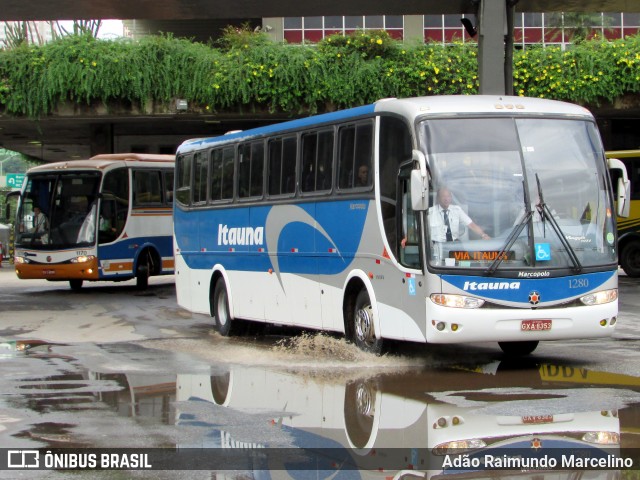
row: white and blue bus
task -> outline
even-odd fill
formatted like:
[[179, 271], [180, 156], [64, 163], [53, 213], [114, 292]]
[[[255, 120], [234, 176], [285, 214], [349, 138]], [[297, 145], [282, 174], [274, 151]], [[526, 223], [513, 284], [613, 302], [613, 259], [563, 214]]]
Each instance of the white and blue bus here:
[[[496, 341], [506, 353], [528, 354], [543, 340], [572, 339], [612, 336], [617, 318], [617, 262], [614, 202], [605, 156], [594, 118], [586, 109], [570, 104], [539, 99], [484, 96], [448, 96], [381, 100], [374, 104], [205, 139], [185, 141], [177, 151], [174, 217], [177, 302], [189, 311], [211, 314], [221, 335], [228, 335], [245, 320], [340, 332], [364, 350], [379, 352], [385, 339], [432, 343], [451, 343]], [[452, 214], [445, 221], [442, 197]]]
[[173, 240], [172, 205], [175, 157], [171, 155], [121, 153], [98, 155], [90, 159], [46, 164], [27, 171], [17, 210], [14, 263], [17, 276], [22, 279], [45, 279], [53, 281], [69, 281], [72, 290], [80, 289], [85, 281], [121, 281], [135, 278], [138, 288], [147, 288], [149, 276], [173, 274]]

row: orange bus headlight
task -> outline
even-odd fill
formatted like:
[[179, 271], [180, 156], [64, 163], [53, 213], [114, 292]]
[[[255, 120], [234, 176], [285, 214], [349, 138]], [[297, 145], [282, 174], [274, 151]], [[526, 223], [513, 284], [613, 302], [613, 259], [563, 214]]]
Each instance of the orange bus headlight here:
[[618, 289], [611, 289], [609, 290], [605, 290], [593, 293], [580, 297], [581, 302], [586, 305], [596, 305], [608, 303], [614, 301], [618, 298]]
[[71, 259], [70, 262], [75, 264], [80, 263], [85, 263], [93, 261], [96, 257], [92, 255], [82, 255]]
[[447, 307], [460, 308], [469, 308], [467, 309], [480, 308], [485, 303], [484, 300], [478, 298], [452, 294], [432, 294], [430, 298], [435, 304]]

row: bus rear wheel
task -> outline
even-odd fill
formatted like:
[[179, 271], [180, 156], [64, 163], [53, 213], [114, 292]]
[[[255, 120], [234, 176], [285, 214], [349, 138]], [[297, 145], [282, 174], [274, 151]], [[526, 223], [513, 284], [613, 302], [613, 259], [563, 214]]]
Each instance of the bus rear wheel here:
[[361, 350], [379, 355], [382, 352], [383, 340], [376, 337], [376, 333], [374, 327], [374, 312], [367, 290], [363, 288], [358, 294], [355, 304], [353, 315], [353, 341]]
[[620, 255], [620, 264], [626, 274], [630, 277], [636, 278], [640, 277], [640, 241], [634, 240], [625, 245]]
[[539, 341], [515, 341], [511, 342], [499, 342], [499, 346], [506, 355], [513, 356], [522, 356], [527, 355], [531, 353], [538, 347]]

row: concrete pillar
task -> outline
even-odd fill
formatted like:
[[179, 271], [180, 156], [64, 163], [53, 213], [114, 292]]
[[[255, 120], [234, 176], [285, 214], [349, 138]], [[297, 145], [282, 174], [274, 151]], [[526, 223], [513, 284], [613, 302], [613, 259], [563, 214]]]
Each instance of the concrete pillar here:
[[507, 19], [506, 10], [506, 0], [481, 0], [478, 16], [479, 48], [478, 58], [479, 70], [480, 94], [490, 94], [505, 95], [505, 39]]
[[92, 156], [100, 154], [114, 153], [113, 129], [113, 125], [109, 123], [103, 124], [92, 124], [90, 127], [90, 155]]
[[404, 43], [408, 44], [419, 43], [424, 42], [424, 24], [423, 15], [404, 15]]
[[284, 19], [281, 17], [266, 17], [262, 19], [262, 31], [268, 34], [268, 35], [273, 41], [278, 43], [283, 42], [284, 38]]

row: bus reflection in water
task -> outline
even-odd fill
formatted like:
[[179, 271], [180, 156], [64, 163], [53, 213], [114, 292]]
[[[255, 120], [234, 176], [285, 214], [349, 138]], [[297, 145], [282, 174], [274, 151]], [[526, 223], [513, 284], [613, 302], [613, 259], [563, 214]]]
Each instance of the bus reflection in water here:
[[[323, 462], [306, 464], [308, 470], [322, 469], [333, 475], [346, 470], [356, 477], [385, 479], [410, 469], [430, 478], [446, 472], [450, 477], [457, 469], [442, 469], [444, 457], [455, 458], [462, 454], [478, 456], [490, 453], [496, 457], [523, 453], [539, 457], [557, 449], [588, 452], [590, 456], [618, 453], [620, 444], [620, 427], [617, 412], [612, 410], [574, 411], [575, 404], [559, 402], [557, 385], [542, 380], [540, 369], [500, 371], [497, 363], [478, 367], [475, 371], [438, 370], [377, 375], [371, 378], [346, 380], [342, 383], [324, 378], [315, 379], [270, 369], [236, 366], [212, 376], [179, 374], [177, 380], [177, 425], [212, 425], [199, 444], [189, 444], [182, 447], [265, 449], [310, 449], [321, 454]], [[292, 471], [271, 471], [272, 478], [296, 478], [305, 465], [291, 462]], [[269, 470], [283, 468], [280, 464], [267, 462], [259, 468]], [[571, 472], [553, 471], [553, 478], [571, 478]], [[439, 392], [425, 392], [425, 385], [439, 385]], [[189, 404], [199, 405], [195, 415]], [[209, 402], [208, 410], [198, 400]], [[464, 479], [470, 471], [459, 471]], [[600, 472], [610, 479], [612, 472]], [[248, 426], [237, 420], [244, 417]], [[535, 478], [544, 473], [536, 470]]]

